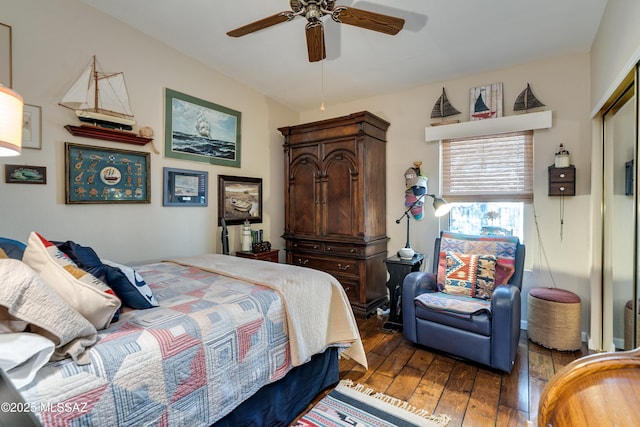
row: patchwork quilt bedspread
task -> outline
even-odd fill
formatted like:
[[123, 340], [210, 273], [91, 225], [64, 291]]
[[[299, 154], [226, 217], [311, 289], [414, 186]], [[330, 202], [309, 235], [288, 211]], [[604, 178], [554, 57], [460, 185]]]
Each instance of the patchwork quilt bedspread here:
[[119, 321], [100, 333], [98, 342], [90, 351], [91, 364], [79, 366], [70, 359], [49, 363], [39, 371], [34, 382], [19, 391], [37, 413], [44, 426], [85, 425], [137, 426], [160, 425], [208, 426], [224, 416], [264, 385], [282, 378], [292, 367], [284, 303], [278, 293], [269, 288], [184, 265], [165, 262], [143, 266], [138, 269], [160, 303], [160, 307], [146, 310], [132, 310], [122, 313]]

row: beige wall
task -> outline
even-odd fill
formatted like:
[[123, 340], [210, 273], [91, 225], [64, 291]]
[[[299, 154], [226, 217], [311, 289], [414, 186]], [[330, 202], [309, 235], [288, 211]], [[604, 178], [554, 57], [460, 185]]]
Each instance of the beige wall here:
[[[253, 226], [265, 229], [265, 237], [281, 248], [283, 192], [282, 157], [282, 139], [276, 128], [296, 122], [299, 114], [283, 107], [227, 77], [220, 74], [77, 1], [69, 0], [0, 0], [0, 21], [13, 27], [13, 86], [24, 98], [26, 103], [42, 107], [42, 150], [24, 149], [21, 157], [0, 159], [0, 167], [7, 163], [46, 166], [48, 183], [44, 185], [21, 185], [0, 183], [0, 235], [24, 241], [32, 230], [41, 232], [45, 237], [56, 240], [71, 240], [94, 248], [100, 256], [116, 261], [132, 263], [168, 257], [220, 251], [219, 229], [217, 225], [217, 174], [263, 178], [264, 222]], [[62, 127], [67, 124], [80, 124], [71, 111], [58, 106], [58, 102], [94, 53], [105, 71], [124, 71], [134, 113], [140, 126], [151, 126], [155, 132], [154, 146], [163, 153], [164, 87], [169, 88], [240, 111], [242, 115], [242, 146], [241, 169], [165, 158], [161, 155], [151, 153], [151, 205], [66, 205], [64, 190], [64, 141], [130, 150], [152, 152], [150, 145], [140, 146], [74, 137]], [[164, 166], [205, 171], [209, 173], [209, 207], [162, 207], [162, 170]], [[240, 249], [239, 225], [230, 228], [231, 250]]]
[[591, 94], [591, 107], [596, 112], [613, 92], [623, 78], [640, 59], [640, 27], [638, 23], [640, 19], [640, 3], [636, 0], [609, 0], [598, 31], [591, 50]]
[[[527, 246], [527, 264], [530, 268], [526, 275], [523, 290], [523, 322], [527, 319], [526, 294], [532, 286], [553, 286], [550, 270], [557, 286], [575, 292], [585, 301], [583, 308], [583, 332], [588, 329], [590, 229], [590, 176], [591, 130], [589, 116], [589, 55], [585, 53], [536, 62], [430, 85], [421, 86], [404, 91], [338, 105], [327, 104], [324, 113], [318, 110], [306, 111], [300, 115], [303, 122], [338, 116], [366, 109], [392, 123], [387, 134], [387, 233], [390, 238], [388, 248], [391, 253], [404, 246], [406, 233], [404, 222], [399, 226], [394, 221], [404, 210], [404, 171], [416, 161], [423, 161], [422, 171], [429, 179], [429, 192], [439, 192], [439, 143], [425, 142], [425, 127], [431, 123], [430, 115], [433, 105], [445, 86], [450, 102], [463, 113], [456, 118], [467, 122], [469, 115], [469, 88], [502, 81], [504, 90], [504, 115], [513, 115], [513, 104], [520, 91], [530, 82], [534, 93], [553, 113], [553, 128], [534, 133], [535, 205], [543, 247], [539, 245], [533, 222], [525, 238]], [[571, 161], [576, 167], [577, 183], [576, 196], [565, 198], [564, 236], [560, 239], [560, 206], [558, 197], [548, 197], [547, 167], [554, 163], [554, 154], [561, 142], [571, 153]], [[412, 221], [411, 238], [413, 248], [428, 255], [430, 263], [433, 242], [440, 228], [446, 229], [448, 224], [439, 224], [428, 209], [422, 221]], [[548, 269], [542, 252], [542, 247], [549, 262]]]

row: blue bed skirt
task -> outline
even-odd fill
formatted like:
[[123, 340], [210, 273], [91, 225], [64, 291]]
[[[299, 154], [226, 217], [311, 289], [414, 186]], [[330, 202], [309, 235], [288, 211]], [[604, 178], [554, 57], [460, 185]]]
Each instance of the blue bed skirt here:
[[216, 423], [214, 427], [233, 427], [244, 426], [263, 427], [288, 426], [311, 402], [321, 391], [339, 382], [338, 349], [329, 347], [324, 353], [313, 356], [311, 360], [305, 364], [294, 368], [283, 378], [275, 382], [262, 387], [258, 392]]

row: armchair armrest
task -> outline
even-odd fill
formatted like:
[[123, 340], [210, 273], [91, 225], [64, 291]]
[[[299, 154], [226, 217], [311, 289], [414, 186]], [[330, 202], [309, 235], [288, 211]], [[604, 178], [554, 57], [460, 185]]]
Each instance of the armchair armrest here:
[[431, 292], [438, 292], [437, 280], [435, 274], [428, 272], [411, 272], [405, 276], [402, 286], [402, 297], [401, 301], [402, 305], [403, 330], [406, 338], [415, 343], [417, 339], [416, 334], [416, 323], [415, 306], [413, 302], [414, 298], [422, 293]]
[[[515, 359], [515, 354], [517, 350], [520, 333], [521, 309], [521, 294], [520, 289], [516, 286], [508, 284], [496, 287], [492, 296], [491, 302], [492, 324], [492, 347], [491, 354], [495, 357], [505, 356], [498, 360], [493, 360], [491, 365], [507, 372], [511, 371], [511, 361]], [[505, 349], [509, 349], [508, 353]]]

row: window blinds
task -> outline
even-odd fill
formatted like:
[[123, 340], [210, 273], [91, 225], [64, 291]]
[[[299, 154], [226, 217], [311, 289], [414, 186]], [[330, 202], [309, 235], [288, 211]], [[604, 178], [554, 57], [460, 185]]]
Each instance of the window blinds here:
[[533, 201], [533, 130], [476, 137], [442, 140], [442, 195], [448, 201], [486, 202]]

